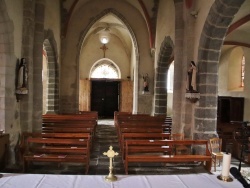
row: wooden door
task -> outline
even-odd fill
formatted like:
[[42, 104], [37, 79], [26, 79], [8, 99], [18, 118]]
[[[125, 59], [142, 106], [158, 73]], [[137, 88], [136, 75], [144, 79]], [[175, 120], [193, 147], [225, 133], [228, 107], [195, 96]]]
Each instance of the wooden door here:
[[118, 111], [119, 109], [119, 85], [120, 85], [118, 81], [103, 80], [101, 81], [92, 81], [91, 100], [91, 110], [94, 111], [98, 111], [98, 115], [101, 117], [113, 117], [114, 115], [114, 111]]
[[133, 81], [128, 80], [130, 81], [124, 80], [126, 81], [121, 81], [120, 92], [120, 112], [128, 112], [132, 113], [133, 103]]
[[79, 111], [90, 111], [91, 105], [90, 107], [91, 96], [90, 98], [91, 85], [91, 81], [86, 79], [82, 79], [84, 80], [80, 80], [79, 95]]

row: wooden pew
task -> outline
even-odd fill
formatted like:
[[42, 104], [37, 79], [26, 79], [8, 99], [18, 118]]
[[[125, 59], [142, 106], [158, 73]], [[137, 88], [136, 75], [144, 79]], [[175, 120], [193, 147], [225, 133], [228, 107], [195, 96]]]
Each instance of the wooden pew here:
[[123, 122], [127, 122], [131, 123], [135, 122], [134, 123], [143, 121], [144, 122], [159, 122], [163, 124], [164, 124], [166, 117], [165, 115], [153, 116], [148, 115], [150, 114], [133, 114], [125, 112], [114, 112], [114, 121], [116, 128], [117, 126], [117, 125]]
[[45, 133], [89, 133], [93, 138], [95, 131], [95, 127], [92, 123], [92, 125], [81, 126], [83, 125], [72, 125], [72, 126], [68, 124], [64, 124], [60, 125], [56, 124], [42, 124], [42, 132]]
[[166, 117], [165, 115], [155, 116], [151, 116], [147, 114], [133, 114], [117, 112], [114, 112], [114, 119], [116, 128], [119, 129], [119, 126], [122, 125], [130, 125], [139, 126], [137, 125], [152, 126], [162, 125], [164, 124], [171, 125], [170, 123], [166, 123], [165, 121]]
[[168, 118], [164, 115], [155, 116], [151, 116], [147, 114], [134, 114], [123, 112], [114, 112], [114, 116], [115, 126], [117, 130], [118, 136], [118, 138], [120, 142], [120, 147], [123, 148], [123, 144], [121, 142], [122, 138], [122, 134], [126, 132], [135, 133], [171, 133], [171, 123], [166, 123], [166, 119], [168, 122], [169, 118]]
[[144, 124], [144, 122], [139, 123], [139, 121], [136, 125], [127, 123], [125, 124], [120, 124], [117, 128], [118, 139], [120, 140], [122, 136], [123, 133], [157, 133], [171, 133], [171, 125], [162, 124], [164, 125], [158, 124]]
[[69, 139], [67, 138], [74, 139], [81, 139], [90, 140], [90, 148], [91, 150], [92, 138], [91, 134], [87, 133], [50, 133], [32, 132], [23, 132], [21, 135], [21, 137], [19, 145], [19, 157], [23, 162], [23, 156], [27, 148], [27, 140], [29, 137], [44, 138], [52, 138]]
[[134, 120], [142, 120], [146, 118], [147, 120], [149, 117], [149, 120], [152, 119], [154, 120], [157, 119], [161, 121], [166, 124], [170, 124], [171, 126], [172, 122], [172, 118], [168, 116], [164, 115], [150, 116], [152, 115], [146, 114], [134, 114], [127, 112], [119, 112], [115, 111], [114, 114], [114, 121], [116, 125], [118, 123], [116, 122], [123, 120], [121, 121]]
[[[96, 129], [98, 118], [98, 113], [93, 111], [93, 113], [89, 112], [90, 113], [80, 114], [69, 114], [65, 115], [49, 114], [43, 115], [42, 124], [42, 129], [46, 132], [56, 132], [57, 130], [61, 132], [68, 132], [72, 131], [75, 132], [74, 129], [74, 128], [78, 129], [79, 128], [88, 128], [92, 130], [92, 135], [94, 135]], [[83, 129], [84, 132], [86, 132], [86, 129]], [[67, 128], [72, 128], [70, 129], [65, 129]]]
[[[120, 141], [120, 147], [122, 154], [124, 160], [125, 154], [125, 145], [127, 140], [161, 140], [170, 139], [171, 134], [169, 133], [123, 133]], [[148, 148], [147, 151], [149, 150]]]
[[42, 116], [42, 122], [45, 123], [62, 122], [74, 121], [75, 122], [80, 121], [78, 122], [94, 121], [97, 125], [98, 117], [98, 113], [94, 111], [92, 111], [92, 112], [80, 114], [50, 114], [46, 114]]
[[76, 134], [78, 133], [47, 133], [43, 134], [35, 133], [29, 135], [26, 140], [26, 144], [25, 151], [23, 157], [23, 162], [24, 166], [23, 168], [24, 172], [26, 171], [29, 163], [32, 162], [57, 162], [59, 163], [64, 162], [69, 163], [67, 162], [74, 163], [84, 163], [86, 167], [85, 170], [85, 174], [87, 174], [89, 166], [90, 148], [90, 137], [82, 133]]
[[[157, 162], [164, 163], [177, 163], [194, 162], [196, 161], [201, 162], [205, 162], [205, 169], [210, 172], [212, 163], [212, 159], [211, 154], [208, 147], [208, 140], [126, 140], [125, 143], [125, 160], [124, 158], [125, 173], [128, 174], [128, 163], [153, 163]], [[204, 153], [189, 154], [181, 155], [177, 155], [173, 154], [170, 150], [174, 148], [179, 145], [190, 145], [190, 147], [201, 147], [204, 149]], [[161, 147], [167, 147], [169, 152], [170, 153], [164, 154]], [[154, 148], [154, 152], [146, 153], [145, 155], [145, 151], [150, 149], [150, 147]]]

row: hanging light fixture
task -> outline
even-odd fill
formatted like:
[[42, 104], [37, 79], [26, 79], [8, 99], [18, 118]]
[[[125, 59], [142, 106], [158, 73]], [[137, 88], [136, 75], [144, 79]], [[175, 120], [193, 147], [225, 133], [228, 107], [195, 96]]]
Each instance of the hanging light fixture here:
[[110, 35], [109, 30], [110, 29], [106, 28], [100, 32], [99, 35], [100, 42], [103, 44], [107, 44], [108, 43], [110, 39]]

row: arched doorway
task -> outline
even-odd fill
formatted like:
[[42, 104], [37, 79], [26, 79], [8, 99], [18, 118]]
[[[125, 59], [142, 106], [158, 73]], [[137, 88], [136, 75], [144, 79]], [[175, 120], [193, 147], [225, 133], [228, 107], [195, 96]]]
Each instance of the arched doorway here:
[[120, 71], [118, 67], [115, 63], [110, 60], [106, 58], [103, 58], [92, 66], [90, 73], [91, 83], [91, 110], [94, 111], [98, 111], [99, 118], [100, 117], [113, 117], [114, 113], [114, 111], [118, 111], [119, 109], [120, 87], [120, 81], [117, 80], [120, 78]]

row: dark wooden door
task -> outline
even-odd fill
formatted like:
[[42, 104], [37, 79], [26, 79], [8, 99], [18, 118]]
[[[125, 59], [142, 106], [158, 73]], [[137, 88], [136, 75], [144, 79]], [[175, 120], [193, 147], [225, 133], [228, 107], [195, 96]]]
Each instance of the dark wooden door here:
[[118, 111], [119, 109], [119, 85], [120, 85], [118, 81], [111, 81], [107, 80], [103, 81], [104, 80], [100, 81], [92, 81], [91, 98], [91, 110], [94, 111], [98, 111], [98, 115], [101, 117], [113, 117], [114, 113], [114, 111]]

